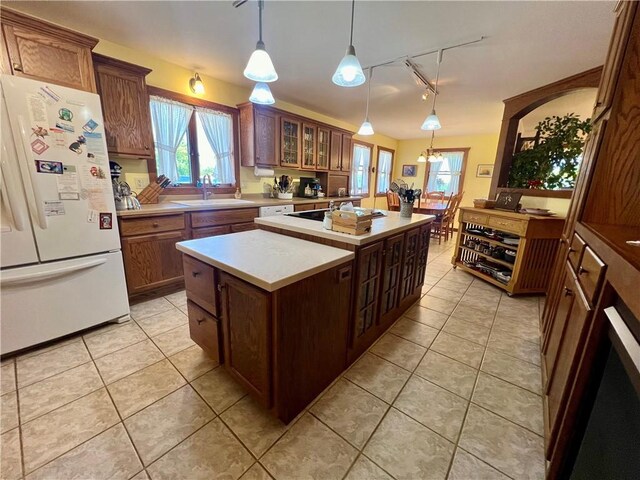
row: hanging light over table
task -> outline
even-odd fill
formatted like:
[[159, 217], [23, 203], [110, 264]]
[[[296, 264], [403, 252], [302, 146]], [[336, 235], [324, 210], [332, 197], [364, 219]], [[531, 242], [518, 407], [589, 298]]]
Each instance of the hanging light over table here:
[[332, 78], [333, 83], [339, 86], [348, 87], [353, 87], [361, 85], [365, 82], [365, 76], [359, 61], [356, 55], [354, 46], [353, 45], [353, 32], [354, 18], [355, 0], [352, 0], [351, 24], [350, 33], [350, 41], [347, 49], [346, 54], [338, 66]]
[[426, 162], [433, 163], [442, 162], [444, 159], [442, 153], [438, 152], [433, 149], [433, 143], [435, 132], [436, 131], [432, 131], [431, 142], [430, 147], [426, 151], [422, 151], [417, 160], [418, 163], [428, 163]]

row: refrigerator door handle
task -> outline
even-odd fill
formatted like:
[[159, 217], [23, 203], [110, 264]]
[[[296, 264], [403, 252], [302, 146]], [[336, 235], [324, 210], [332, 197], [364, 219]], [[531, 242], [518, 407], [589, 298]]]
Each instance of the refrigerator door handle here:
[[[37, 184], [36, 179], [36, 172], [32, 164], [29, 163], [30, 154], [29, 153], [29, 149], [25, 143], [29, 137], [29, 133], [25, 126], [24, 118], [20, 115], [18, 115], [18, 121], [21, 133], [21, 144], [25, 157], [24, 169], [25, 167], [29, 173], [29, 177], [28, 179], [23, 176], [25, 187], [29, 186], [35, 201], [35, 214], [33, 211], [31, 201], [28, 202], [28, 207], [34, 216], [40, 228], [44, 230], [48, 227], [47, 219], [44, 208], [44, 203], [37, 188], [33, 186]], [[24, 170], [21, 165], [21, 170], [24, 174]]]
[[0, 281], [0, 286], [4, 288], [10, 286], [33, 283], [58, 278], [64, 276], [83, 270], [96, 267], [107, 262], [107, 258], [100, 258], [79, 264], [67, 266], [60, 268], [53, 268], [31, 273], [23, 274], [18, 271], [4, 271]]
[[27, 219], [25, 213], [21, 208], [21, 202], [16, 197], [17, 193], [14, 189], [18, 183], [11, 173], [10, 169], [7, 169], [8, 183], [5, 177], [5, 169], [6, 159], [9, 153], [7, 148], [3, 141], [2, 148], [2, 160], [0, 160], [0, 184], [2, 199], [6, 206], [7, 213], [11, 224], [18, 231], [24, 231], [27, 227], [29, 223], [28, 218]]

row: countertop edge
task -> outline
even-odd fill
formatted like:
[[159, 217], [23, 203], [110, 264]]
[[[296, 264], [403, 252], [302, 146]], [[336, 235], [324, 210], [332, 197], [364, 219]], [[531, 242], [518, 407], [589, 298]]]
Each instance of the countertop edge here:
[[207, 264], [220, 269], [268, 292], [273, 292], [304, 279], [355, 259], [355, 253], [345, 250], [345, 254], [343, 258], [334, 260], [298, 273], [286, 279], [277, 282], [271, 283], [265, 281], [206, 255], [177, 243], [176, 248], [180, 251], [197, 259]]
[[[328, 231], [323, 229], [319, 230], [292, 225], [280, 224], [274, 221], [278, 217], [258, 217], [253, 220], [258, 225], [263, 225], [271, 227], [326, 239], [338, 241], [358, 246], [361, 246], [379, 240], [388, 236], [430, 223], [436, 218], [434, 215], [423, 215], [428, 218], [421, 219], [413, 223], [389, 228], [389, 229], [369, 236], [363, 235], [358, 236], [340, 233], [341, 232]], [[312, 220], [307, 220], [318, 223]]]

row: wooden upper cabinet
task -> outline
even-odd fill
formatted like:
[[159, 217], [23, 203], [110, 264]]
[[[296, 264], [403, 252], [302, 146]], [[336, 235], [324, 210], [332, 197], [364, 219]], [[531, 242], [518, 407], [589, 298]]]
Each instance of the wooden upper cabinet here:
[[625, 51], [625, 48], [630, 37], [634, 15], [638, 7], [637, 2], [620, 1], [616, 6], [615, 12], [616, 18], [607, 56], [602, 75], [597, 95], [593, 119], [597, 119], [606, 110], [611, 106]]
[[335, 131], [332, 130], [330, 136], [330, 170], [335, 171], [341, 171], [342, 157], [342, 136], [341, 132]]
[[350, 172], [351, 167], [352, 147], [352, 135], [344, 133], [342, 134], [341, 169], [342, 172]]
[[282, 167], [293, 168], [299, 168], [301, 165], [301, 159], [302, 145], [301, 136], [302, 125], [300, 121], [283, 117], [281, 117], [280, 132], [280, 145], [281, 149], [280, 164]]
[[307, 170], [316, 170], [316, 166], [318, 134], [318, 130], [316, 126], [311, 124], [303, 123], [302, 128], [302, 161], [301, 168]]
[[2, 50], [2, 63], [4, 72], [45, 82], [49, 82], [71, 88], [92, 92], [96, 92], [96, 87], [91, 57], [91, 51], [97, 43], [97, 39], [3, 8], [0, 11], [2, 26], [3, 43], [6, 49]]
[[318, 134], [317, 152], [316, 169], [323, 171], [329, 170], [330, 146], [330, 130], [322, 127], [318, 127]]
[[241, 165], [247, 167], [259, 166], [270, 167], [275, 167], [279, 165], [279, 155], [277, 146], [277, 142], [279, 135], [279, 122], [277, 114], [268, 108], [257, 106], [251, 103], [247, 103], [239, 106], [240, 114], [240, 135], [241, 157]]
[[143, 158], [150, 158], [154, 156], [153, 141], [149, 103], [145, 78], [152, 70], [98, 54], [93, 55], [98, 91], [101, 97], [105, 126], [107, 147], [110, 154]]

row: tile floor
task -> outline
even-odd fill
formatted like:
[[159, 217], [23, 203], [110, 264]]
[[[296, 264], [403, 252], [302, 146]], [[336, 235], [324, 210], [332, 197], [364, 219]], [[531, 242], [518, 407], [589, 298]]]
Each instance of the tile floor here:
[[1, 479], [180, 479], [374, 479], [466, 479], [544, 478], [543, 433], [538, 325], [542, 298], [510, 298], [491, 286], [450, 267], [451, 243], [431, 246], [423, 298], [364, 355], [295, 420], [286, 426], [265, 412], [218, 366], [189, 339], [184, 291], [131, 307], [133, 322], [107, 326], [1, 363]]

